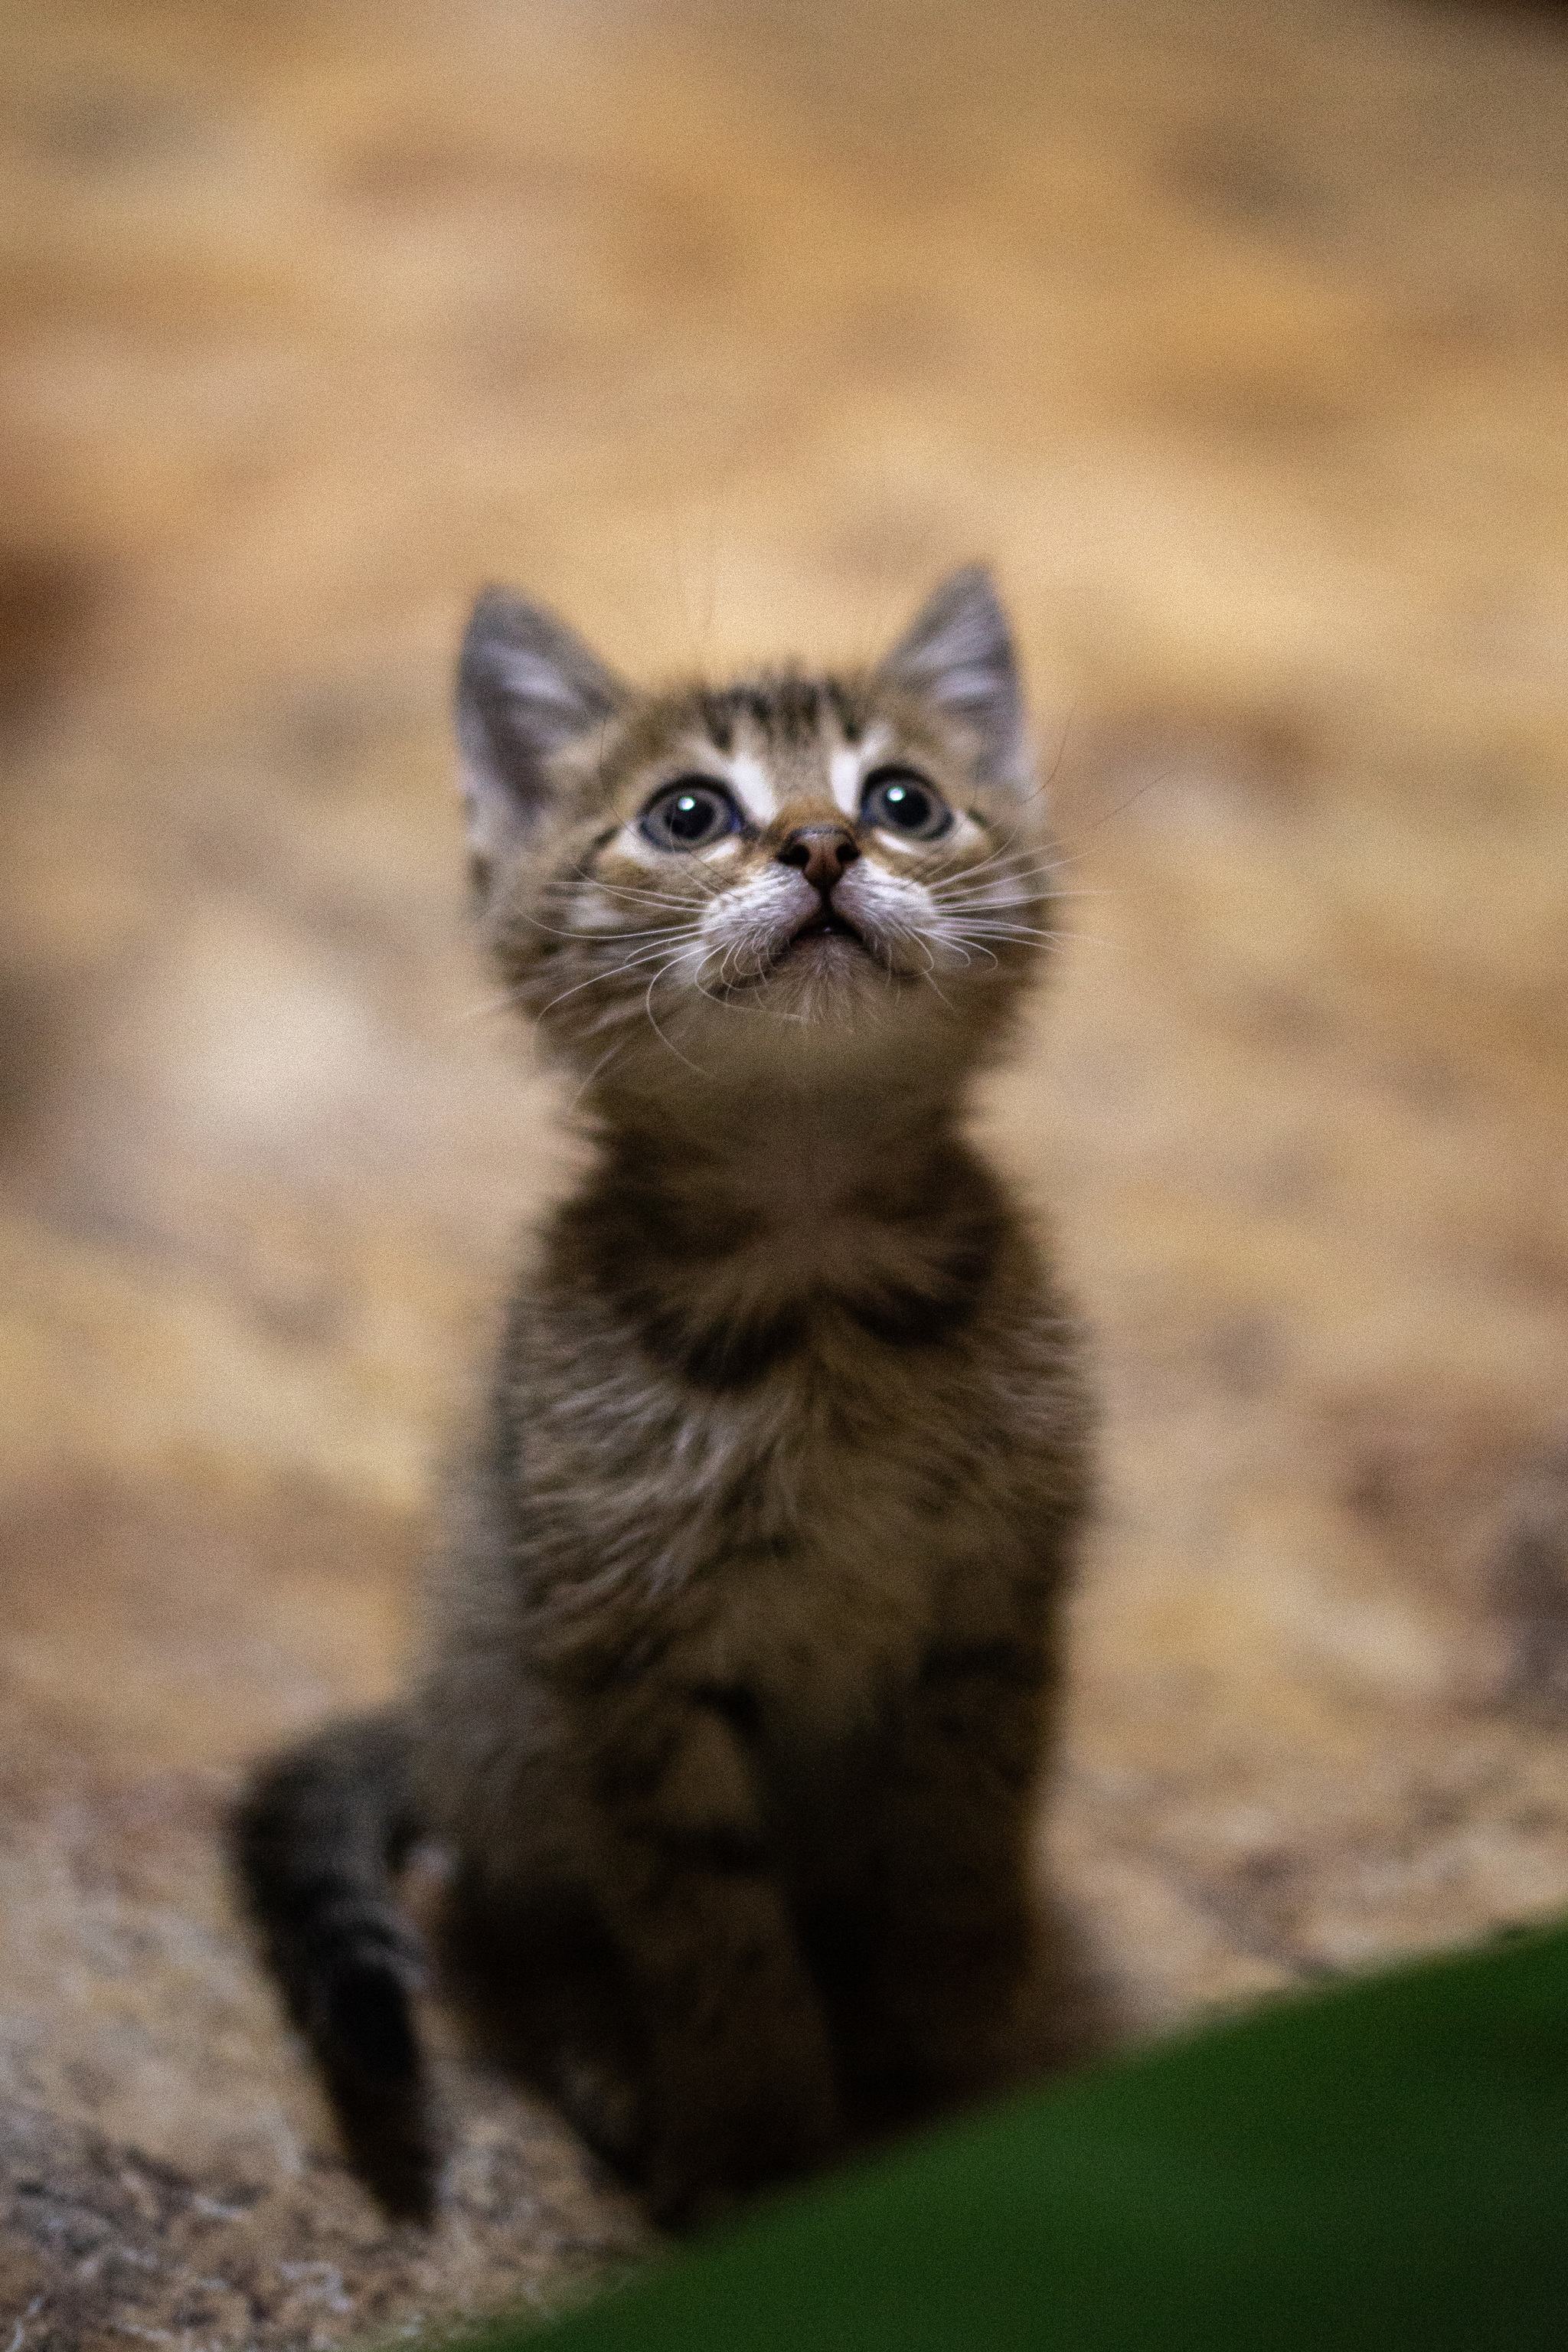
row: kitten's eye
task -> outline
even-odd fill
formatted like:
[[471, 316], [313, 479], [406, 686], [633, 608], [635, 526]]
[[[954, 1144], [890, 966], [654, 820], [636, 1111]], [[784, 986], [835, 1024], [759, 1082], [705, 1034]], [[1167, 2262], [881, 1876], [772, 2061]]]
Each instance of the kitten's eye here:
[[742, 822], [740, 811], [726, 787], [699, 776], [679, 779], [656, 793], [643, 812], [639, 826], [647, 838], [664, 849], [690, 850], [705, 847], [738, 829]]
[[932, 783], [910, 768], [889, 767], [875, 771], [866, 782], [861, 797], [861, 818], [868, 824], [920, 840], [933, 840], [946, 834], [954, 823], [953, 812]]

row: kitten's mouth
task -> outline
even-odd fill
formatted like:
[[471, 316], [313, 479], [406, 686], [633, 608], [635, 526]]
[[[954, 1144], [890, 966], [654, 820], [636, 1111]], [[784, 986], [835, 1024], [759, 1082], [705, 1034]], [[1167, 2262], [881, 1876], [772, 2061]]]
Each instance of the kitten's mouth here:
[[826, 902], [790, 933], [770, 943], [752, 971], [723, 981], [720, 992], [729, 998], [753, 989], [764, 988], [774, 975], [789, 969], [800, 959], [804, 969], [821, 959], [825, 966], [838, 962], [839, 949], [821, 943], [837, 941], [857, 951], [857, 958], [874, 962], [879, 960], [860, 929]]
[[788, 944], [792, 948], [799, 943], [826, 938], [843, 938], [862, 948], [867, 944], [858, 928], [826, 902], [819, 910], [795, 929]]

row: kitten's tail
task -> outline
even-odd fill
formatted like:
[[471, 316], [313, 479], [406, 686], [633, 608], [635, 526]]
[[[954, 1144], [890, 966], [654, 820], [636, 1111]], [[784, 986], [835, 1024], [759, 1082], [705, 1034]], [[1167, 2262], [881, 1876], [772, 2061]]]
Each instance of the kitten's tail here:
[[438, 2132], [410, 2002], [426, 1972], [423, 1944], [395, 1900], [392, 1878], [420, 1831], [412, 1783], [410, 1733], [404, 1717], [391, 1710], [339, 1722], [260, 1768], [232, 1818], [232, 1851], [246, 1898], [294, 2020], [311, 2043], [353, 2163], [390, 2212], [424, 2221], [432, 2216], [440, 2156]]

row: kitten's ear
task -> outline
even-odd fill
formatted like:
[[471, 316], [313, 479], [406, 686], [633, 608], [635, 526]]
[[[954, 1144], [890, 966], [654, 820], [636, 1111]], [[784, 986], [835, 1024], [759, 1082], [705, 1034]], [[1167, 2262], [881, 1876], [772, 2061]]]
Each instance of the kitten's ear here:
[[462, 642], [457, 686], [457, 719], [471, 859], [481, 885], [493, 860], [526, 840], [542, 814], [549, 798], [548, 768], [551, 757], [574, 739], [602, 724], [626, 703], [627, 690], [570, 630], [549, 613], [505, 589], [491, 587], [479, 595]]
[[985, 781], [1024, 784], [1028, 779], [1028, 759], [1017, 664], [1010, 629], [987, 571], [978, 563], [955, 572], [939, 584], [880, 667], [880, 675], [965, 721], [977, 739], [979, 772]]

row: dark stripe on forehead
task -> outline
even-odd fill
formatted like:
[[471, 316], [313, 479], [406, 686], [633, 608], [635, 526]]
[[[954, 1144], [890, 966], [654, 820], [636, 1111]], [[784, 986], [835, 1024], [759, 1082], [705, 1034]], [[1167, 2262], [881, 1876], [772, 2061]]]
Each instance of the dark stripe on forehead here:
[[820, 741], [832, 730], [850, 744], [860, 741], [872, 715], [865, 690], [837, 677], [817, 678], [789, 671], [741, 679], [725, 688], [698, 688], [685, 706], [687, 717], [694, 718], [717, 751], [727, 757], [734, 751], [738, 726], [744, 721], [769, 747], [803, 748]]
[[722, 754], [728, 755], [732, 751], [734, 740], [734, 715], [732, 700], [729, 695], [704, 689], [699, 698], [699, 708], [701, 724], [714, 748]]
[[820, 737], [822, 722], [822, 692], [817, 681], [787, 675], [777, 681], [775, 688], [777, 723], [783, 740], [795, 745], [806, 742]]
[[825, 681], [824, 691], [837, 719], [840, 731], [847, 744], [858, 744], [864, 730], [865, 717], [842, 682], [835, 677]]
[[727, 753], [732, 747], [735, 725], [743, 718], [768, 746], [800, 748], [821, 739], [826, 710], [840, 708], [834, 689], [826, 683], [795, 673], [780, 673], [741, 681], [719, 692], [704, 692], [700, 706], [703, 724], [716, 749]]

